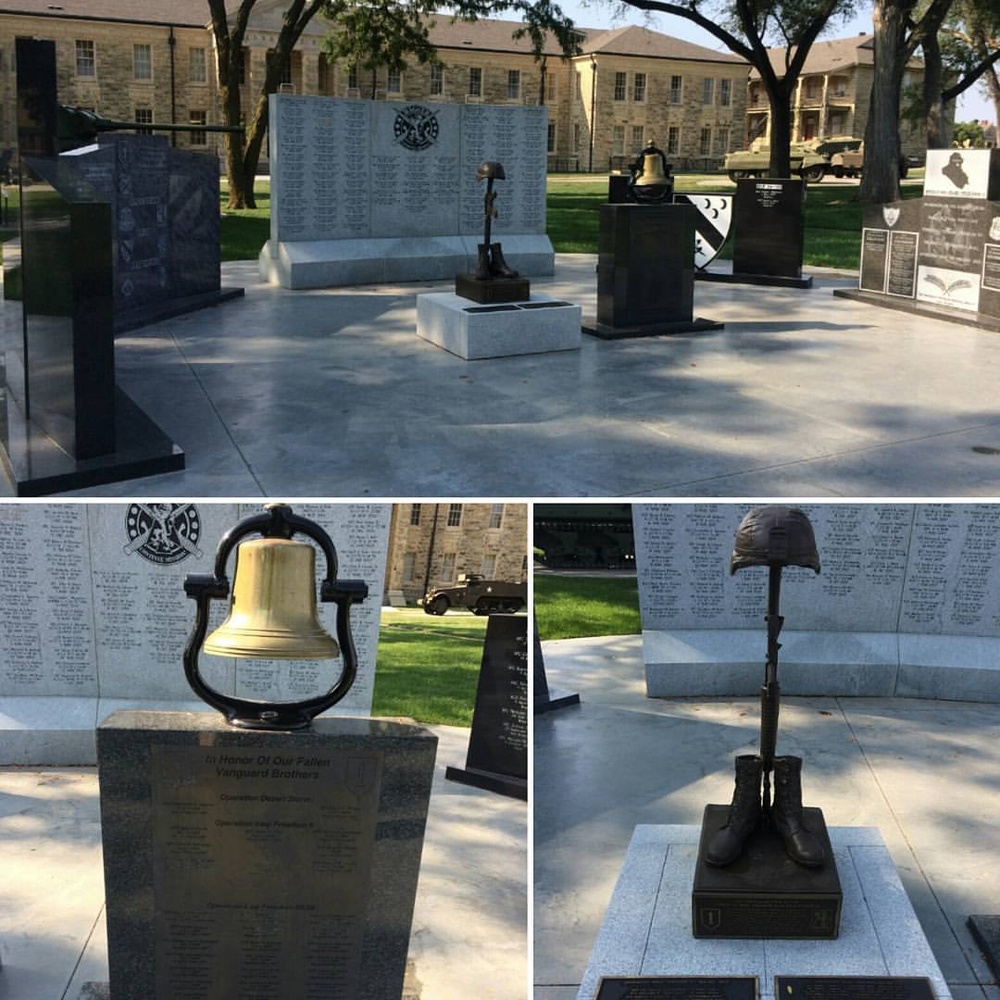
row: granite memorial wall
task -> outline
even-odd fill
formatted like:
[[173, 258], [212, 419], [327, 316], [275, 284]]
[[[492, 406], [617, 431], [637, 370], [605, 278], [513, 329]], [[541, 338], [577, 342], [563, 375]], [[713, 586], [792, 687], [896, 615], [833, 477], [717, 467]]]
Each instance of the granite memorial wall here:
[[[798, 685], [797, 693], [869, 693], [995, 700], [1000, 660], [1000, 504], [832, 504], [802, 506], [814, 527], [822, 568], [819, 576], [799, 566], [785, 569], [790, 585], [782, 591], [782, 612], [795, 630], [782, 633], [782, 669], [792, 663], [787, 690]], [[750, 504], [633, 504], [633, 515], [647, 679], [656, 678], [650, 693], [666, 694], [672, 684], [702, 685], [703, 690], [677, 693], [728, 693], [757, 691], [765, 650], [758, 636], [766, 609], [767, 585], [765, 572], [729, 575], [729, 559], [737, 526]]]
[[862, 232], [861, 265], [857, 297], [919, 311], [923, 307], [988, 326], [1000, 326], [1000, 150], [928, 150], [923, 198], [866, 207]]
[[[183, 581], [189, 573], [212, 573], [215, 550], [221, 536], [241, 518], [260, 509], [253, 505], [203, 503], [41, 504], [0, 506], [0, 606], [5, 624], [0, 631], [0, 732], [7, 730], [5, 764], [28, 752], [29, 731], [76, 731], [77, 754], [93, 747], [93, 726], [122, 701], [142, 707], [171, 707], [160, 702], [194, 704], [205, 710], [185, 681], [181, 656], [195, 617], [194, 602], [184, 596]], [[391, 507], [384, 504], [304, 505], [295, 510], [322, 525], [331, 535], [339, 555], [339, 577], [365, 579], [373, 595], [382, 593]], [[213, 686], [240, 697], [288, 700], [325, 689], [340, 672], [340, 660], [296, 661], [228, 660], [202, 655], [203, 674]], [[352, 716], [371, 712], [380, 603], [376, 596], [353, 608], [350, 620], [358, 654], [358, 678], [335, 712]], [[325, 628], [335, 635], [336, 606], [321, 603], [319, 613]], [[214, 601], [212, 628], [221, 623], [227, 612], [225, 601]], [[326, 570], [322, 557], [317, 559], [317, 575]], [[234, 555], [227, 568], [232, 579]]]
[[288, 287], [311, 287], [379, 280], [448, 277], [473, 266], [483, 225], [483, 186], [475, 180], [476, 169], [485, 159], [502, 162], [507, 179], [498, 186], [498, 216], [492, 228], [516, 267], [530, 274], [552, 273], [552, 248], [545, 234], [547, 113], [545, 107], [396, 103], [291, 95], [272, 95], [270, 107], [271, 239], [260, 255], [262, 277]]

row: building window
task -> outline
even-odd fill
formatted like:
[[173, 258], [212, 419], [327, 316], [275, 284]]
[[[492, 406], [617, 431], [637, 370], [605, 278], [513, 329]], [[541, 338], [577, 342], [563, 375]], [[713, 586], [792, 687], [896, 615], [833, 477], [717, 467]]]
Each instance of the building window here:
[[387, 93], [399, 94], [402, 93], [401, 72], [399, 69], [389, 69], [387, 72]]
[[332, 94], [334, 89], [334, 66], [332, 58], [324, 53], [320, 53], [317, 64], [317, 86], [320, 94]]
[[487, 554], [483, 556], [481, 567], [481, 574], [487, 579], [494, 579], [496, 572], [497, 554]]
[[613, 155], [621, 156], [625, 154], [625, 125], [614, 125], [612, 137], [612, 151]]
[[703, 92], [702, 101], [703, 105], [712, 105], [714, 100], [714, 84], [715, 82], [713, 78], [704, 78], [703, 83]]
[[716, 151], [717, 155], [724, 155], [729, 151], [730, 137], [730, 128], [727, 126], [721, 126], [716, 129]]
[[646, 98], [646, 74], [638, 72], [634, 74], [633, 89], [633, 101], [637, 103], [644, 103]]
[[680, 148], [680, 126], [668, 126], [666, 154], [675, 155], [679, 154]]
[[497, 529], [501, 528], [502, 524], [504, 509], [504, 504], [501, 503], [497, 504], [492, 504], [489, 519], [488, 525], [490, 529]]
[[552, 153], [556, 152], [556, 127], [555, 123], [549, 123], [547, 127], [547, 152]]
[[507, 77], [507, 99], [516, 101], [520, 99], [520, 70], [508, 70]]
[[349, 90], [359, 90], [359, 74], [357, 64], [352, 64], [348, 69], [348, 75], [347, 86]]
[[189, 71], [190, 81], [194, 83], [203, 83], [207, 82], [207, 71], [206, 50], [203, 48], [193, 48], [189, 50]]
[[576, 87], [576, 96], [578, 100], [582, 100], [582, 74], [580, 71], [576, 71], [575, 75]]
[[239, 53], [237, 71], [237, 76], [241, 83], [246, 84], [250, 83], [250, 50], [246, 47], [242, 47]]
[[432, 95], [441, 95], [443, 92], [443, 66], [439, 64], [432, 64], [430, 68], [430, 82], [429, 93]]
[[707, 156], [711, 154], [712, 128], [707, 126], [702, 128], [700, 133], [699, 152], [701, 156]]
[[627, 73], [623, 72], [615, 72], [614, 95], [614, 101], [625, 101], [627, 90]]
[[[283, 61], [279, 82], [279, 86], [288, 86], [292, 85], [292, 59], [290, 55]], [[275, 50], [268, 50], [268, 56], [273, 57]]]
[[412, 552], [407, 552], [403, 554], [402, 576], [402, 580], [405, 584], [415, 581], [416, 554]]
[[[152, 109], [146, 108], [136, 108], [134, 114], [134, 121], [138, 124], [145, 125], [153, 123], [153, 114]], [[136, 130], [137, 134], [151, 135], [154, 133], [149, 129], [140, 128]]]
[[671, 76], [669, 102], [673, 105], [679, 105], [682, 100], [682, 77], [678, 75]]
[[644, 146], [644, 125], [633, 125], [631, 131], [631, 141], [633, 150], [637, 152], [641, 151]]
[[422, 507], [421, 503], [413, 503], [411, 506], [409, 522], [411, 526], [417, 526], [420, 524]]
[[151, 45], [147, 44], [133, 44], [133, 69], [134, 79], [147, 81], [152, 80], [152, 56]]
[[[208, 123], [206, 110], [191, 110], [189, 113], [190, 123], [193, 125], [203, 126]], [[207, 146], [207, 133], [204, 131], [192, 131], [189, 135], [189, 141], [191, 146]]]
[[91, 40], [76, 40], [75, 49], [76, 75], [80, 77], [96, 77], [96, 64], [95, 43]]
[[478, 67], [471, 67], [469, 70], [468, 95], [473, 96], [482, 96], [482, 69]]
[[732, 102], [732, 82], [729, 78], [724, 78], [719, 80], [719, 104], [723, 107], [730, 107]]
[[446, 553], [442, 556], [441, 571], [441, 579], [448, 582], [454, 582], [456, 577], [455, 569], [456, 563], [456, 555], [453, 551], [452, 553]]
[[460, 503], [450, 503], [446, 523], [448, 527], [461, 527], [463, 505]]
[[573, 138], [573, 146], [572, 153], [579, 153], [581, 146], [581, 125], [578, 123], [574, 123], [572, 132]]

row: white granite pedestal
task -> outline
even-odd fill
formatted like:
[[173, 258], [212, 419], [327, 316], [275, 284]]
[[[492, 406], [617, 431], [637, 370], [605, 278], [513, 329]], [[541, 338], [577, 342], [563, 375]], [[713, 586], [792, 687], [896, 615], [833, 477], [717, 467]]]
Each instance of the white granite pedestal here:
[[861, 827], [831, 827], [829, 831], [844, 895], [839, 937], [835, 940], [745, 940], [695, 939], [692, 934], [691, 893], [700, 829], [697, 825], [637, 825], [578, 994], [578, 1000], [595, 1000], [601, 976], [758, 976], [761, 1000], [772, 1000], [775, 975], [824, 976], [900, 976], [928, 978], [938, 1000], [950, 1000], [951, 995], [877, 829]]
[[467, 360], [578, 349], [581, 341], [581, 307], [543, 295], [531, 294], [529, 301], [499, 304], [481, 305], [452, 293], [430, 293], [417, 296], [417, 332], [420, 337]]

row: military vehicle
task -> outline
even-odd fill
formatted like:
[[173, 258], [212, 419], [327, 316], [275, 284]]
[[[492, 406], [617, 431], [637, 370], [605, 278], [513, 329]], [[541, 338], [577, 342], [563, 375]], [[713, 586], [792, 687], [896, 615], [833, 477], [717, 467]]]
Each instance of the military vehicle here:
[[419, 602], [426, 614], [443, 615], [450, 609], [469, 609], [479, 616], [495, 613], [514, 613], [526, 605], [528, 584], [486, 579], [477, 574], [461, 574], [455, 584], [449, 587], [431, 588]]
[[[790, 144], [790, 169], [793, 176], [797, 175], [810, 183], [818, 183], [828, 173], [833, 172], [832, 158], [847, 151], [861, 148], [863, 140], [847, 136], [836, 136], [825, 139], [817, 139]], [[767, 176], [769, 171], [770, 145], [760, 137], [752, 142], [750, 149], [727, 154], [724, 161], [724, 169], [733, 182], [745, 178]]]

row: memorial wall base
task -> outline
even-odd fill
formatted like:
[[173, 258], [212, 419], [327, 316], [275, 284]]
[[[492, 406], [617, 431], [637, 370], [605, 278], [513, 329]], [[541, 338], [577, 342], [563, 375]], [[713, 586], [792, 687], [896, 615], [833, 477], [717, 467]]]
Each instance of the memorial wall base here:
[[[842, 697], [900, 697], [987, 702], [996, 702], [1000, 688], [1000, 639], [994, 637], [861, 632], [799, 631], [782, 631], [781, 682], [782, 695]], [[763, 673], [759, 652], [759, 633], [748, 630], [691, 629], [687, 630], [643, 630], [643, 651], [647, 697], [723, 696], [750, 697], [758, 695]]]
[[368, 719], [319, 719], [311, 730], [292, 732], [237, 731], [214, 713], [118, 712], [100, 726], [98, 737], [111, 996], [118, 1000], [173, 1000], [183, 994], [214, 1000], [250, 995], [300, 1000], [320, 996], [348, 996], [361, 1000], [397, 1000], [401, 995], [438, 739], [418, 726]]
[[833, 289], [834, 296], [884, 308], [952, 323], [994, 331], [1000, 331], [1000, 318], [993, 317], [980, 313], [951, 310], [921, 301], [901, 298], [891, 298], [883, 294], [850, 288]]
[[[475, 270], [479, 238], [472, 236], [417, 236], [413, 237], [286, 241], [269, 240], [259, 253], [260, 280], [292, 289], [335, 287], [390, 282], [394, 283], [437, 280], [453, 282], [455, 274]], [[503, 234], [504, 255], [513, 268], [529, 278], [554, 275], [554, 251], [547, 236], [534, 234]]]

